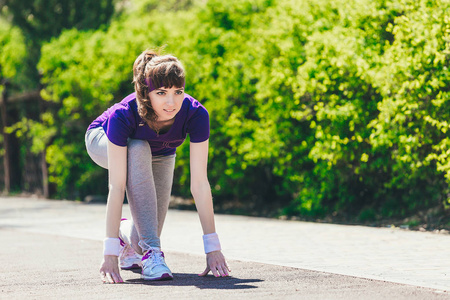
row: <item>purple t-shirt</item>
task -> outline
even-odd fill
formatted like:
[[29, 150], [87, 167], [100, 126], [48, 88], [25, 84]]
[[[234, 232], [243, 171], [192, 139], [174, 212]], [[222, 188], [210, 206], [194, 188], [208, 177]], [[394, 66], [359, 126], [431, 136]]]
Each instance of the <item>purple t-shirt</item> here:
[[209, 126], [209, 115], [205, 107], [192, 97], [186, 93], [180, 111], [176, 114], [174, 122], [169, 131], [163, 134], [157, 135], [139, 115], [137, 110], [136, 95], [134, 93], [129, 95], [120, 102], [115, 104], [107, 110], [90, 124], [87, 130], [102, 126], [109, 140], [113, 143], [119, 146], [126, 146], [129, 138], [134, 139], [147, 140], [150, 145], [152, 151], [152, 155], [171, 155], [175, 153], [177, 147], [181, 145], [189, 134], [190, 142], [197, 143], [205, 141], [209, 138], [210, 127]]

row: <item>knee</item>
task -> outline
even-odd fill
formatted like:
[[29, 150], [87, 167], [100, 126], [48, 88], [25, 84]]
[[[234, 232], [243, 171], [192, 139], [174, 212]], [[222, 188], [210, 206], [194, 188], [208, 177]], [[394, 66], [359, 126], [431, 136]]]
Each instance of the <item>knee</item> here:
[[127, 144], [128, 150], [128, 157], [146, 157], [147, 159], [152, 156], [151, 155], [151, 149], [147, 141], [134, 139], [130, 139]]

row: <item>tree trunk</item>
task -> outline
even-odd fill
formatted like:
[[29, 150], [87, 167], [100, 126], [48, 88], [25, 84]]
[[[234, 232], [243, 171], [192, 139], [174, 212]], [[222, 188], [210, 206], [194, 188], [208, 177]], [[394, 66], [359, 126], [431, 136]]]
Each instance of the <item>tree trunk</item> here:
[[[49, 192], [48, 173], [48, 169], [46, 159], [46, 149], [47, 145], [45, 145], [45, 147], [42, 152], [41, 155], [41, 162], [42, 182], [42, 187], [43, 195], [45, 198], [49, 198]], [[39, 118], [41, 118], [45, 110], [45, 105], [44, 101], [40, 95], [40, 92], [39, 94], [38, 100], [39, 102]], [[39, 86], [39, 90], [43, 87]]]
[[7, 194], [11, 191], [11, 172], [10, 166], [11, 168], [10, 157], [10, 151], [9, 134], [6, 133], [6, 127], [8, 126], [7, 121], [7, 111], [8, 89], [8, 83], [6, 80], [3, 82], [4, 88], [2, 95], [2, 100], [0, 105], [1, 111], [1, 115], [2, 123], [1, 129], [3, 137], [4, 155], [3, 161], [4, 167], [4, 189]]

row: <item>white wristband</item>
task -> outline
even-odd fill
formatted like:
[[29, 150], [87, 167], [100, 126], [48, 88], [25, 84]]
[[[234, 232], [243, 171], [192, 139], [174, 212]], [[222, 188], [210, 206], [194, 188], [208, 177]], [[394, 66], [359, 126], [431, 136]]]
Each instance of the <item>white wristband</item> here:
[[221, 250], [221, 247], [219, 239], [217, 233], [212, 233], [204, 235], [203, 234], [204, 249], [206, 254], [210, 253], [211, 252]]
[[120, 239], [118, 238], [105, 238], [104, 241], [103, 255], [110, 255], [119, 256], [120, 250]]

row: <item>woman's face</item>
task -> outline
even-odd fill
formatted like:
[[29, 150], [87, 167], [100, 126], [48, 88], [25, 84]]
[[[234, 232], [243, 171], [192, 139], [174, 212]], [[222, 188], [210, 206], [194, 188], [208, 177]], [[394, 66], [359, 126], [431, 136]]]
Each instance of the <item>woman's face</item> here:
[[158, 117], [157, 121], [167, 121], [174, 118], [181, 108], [184, 98], [184, 88], [179, 88], [175, 87], [169, 88], [161, 87], [150, 92], [149, 95], [152, 107]]

